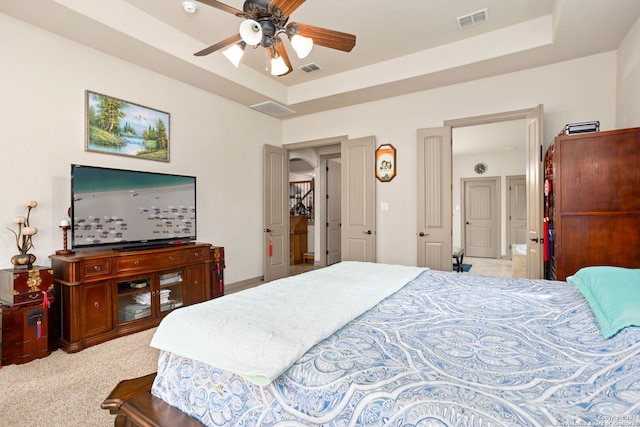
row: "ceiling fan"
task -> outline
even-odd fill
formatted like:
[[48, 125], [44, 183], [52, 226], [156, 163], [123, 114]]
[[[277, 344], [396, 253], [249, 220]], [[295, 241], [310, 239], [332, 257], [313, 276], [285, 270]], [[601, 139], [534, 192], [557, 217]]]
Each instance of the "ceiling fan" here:
[[350, 34], [299, 23], [289, 22], [289, 15], [295, 11], [306, 0], [245, 0], [242, 11], [215, 0], [196, 0], [202, 3], [245, 19], [239, 27], [239, 33], [231, 36], [194, 54], [196, 56], [204, 56], [224, 48], [223, 54], [237, 67], [243, 54], [244, 48], [248, 45], [255, 47], [261, 46], [265, 48], [271, 60], [271, 75], [282, 76], [290, 73], [293, 69], [282, 40], [280, 36], [286, 35], [299, 58], [304, 58], [311, 50], [314, 44], [346, 52], [350, 52], [355, 45], [356, 37]]

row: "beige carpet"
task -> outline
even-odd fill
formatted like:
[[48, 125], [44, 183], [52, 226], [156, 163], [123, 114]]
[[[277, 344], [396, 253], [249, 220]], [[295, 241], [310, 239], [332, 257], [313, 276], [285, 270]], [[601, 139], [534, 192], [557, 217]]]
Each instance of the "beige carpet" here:
[[148, 347], [155, 329], [116, 339], [70, 355], [59, 349], [46, 358], [38, 359], [22, 365], [9, 365], [0, 369], [0, 425], [22, 427], [101, 427], [113, 426], [115, 417], [99, 406], [120, 380], [142, 376], [156, 371], [158, 354], [158, 350]]

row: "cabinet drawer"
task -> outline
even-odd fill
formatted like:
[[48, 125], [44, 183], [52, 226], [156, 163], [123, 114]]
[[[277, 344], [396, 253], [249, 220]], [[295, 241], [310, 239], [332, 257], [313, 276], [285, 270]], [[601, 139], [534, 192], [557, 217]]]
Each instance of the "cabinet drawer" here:
[[185, 262], [192, 262], [194, 261], [203, 262], [207, 260], [209, 248], [198, 248], [190, 249], [185, 251]]
[[43, 292], [47, 293], [48, 298], [53, 298], [53, 270], [46, 267], [34, 266], [29, 270], [25, 270], [5, 269], [0, 271], [0, 299], [4, 305], [15, 306], [37, 303], [42, 303], [43, 299]]
[[[31, 292], [14, 295], [12, 303], [6, 305], [13, 306], [32, 305], [35, 303], [42, 304], [44, 290], [39, 292]], [[47, 298], [51, 301], [53, 301], [55, 297], [53, 286], [50, 289], [46, 290]]]
[[162, 269], [182, 265], [185, 261], [185, 251], [173, 251], [160, 254], [135, 256], [131, 256], [115, 259], [115, 273], [132, 272], [150, 269]]
[[98, 260], [94, 260], [84, 261], [80, 263], [80, 270], [81, 278], [89, 278], [110, 275], [110, 264], [109, 259], [100, 259]]

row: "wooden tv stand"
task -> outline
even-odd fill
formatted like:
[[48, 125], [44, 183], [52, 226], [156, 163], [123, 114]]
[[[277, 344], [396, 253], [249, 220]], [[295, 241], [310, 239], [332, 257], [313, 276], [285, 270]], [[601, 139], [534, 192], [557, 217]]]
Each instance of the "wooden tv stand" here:
[[59, 343], [61, 348], [70, 353], [122, 336], [157, 326], [165, 315], [176, 308], [201, 302], [223, 295], [224, 248], [201, 243], [195, 243], [164, 248], [125, 252], [109, 250], [80, 252], [69, 256], [54, 255], [50, 256], [54, 273], [54, 286], [60, 302], [62, 323]]

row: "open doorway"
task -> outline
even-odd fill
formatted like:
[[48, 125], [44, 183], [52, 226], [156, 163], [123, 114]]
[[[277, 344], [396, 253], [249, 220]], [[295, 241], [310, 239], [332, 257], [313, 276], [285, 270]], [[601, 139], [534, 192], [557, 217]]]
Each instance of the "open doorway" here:
[[[525, 174], [527, 205], [527, 221], [526, 276], [533, 279], [542, 277], [543, 267], [542, 238], [542, 172], [543, 104], [534, 108], [445, 121], [442, 127], [418, 129], [417, 138], [418, 148], [417, 201], [417, 265], [448, 271], [451, 267], [451, 259], [454, 237], [454, 230], [458, 229], [456, 239], [462, 247], [460, 209], [460, 188], [455, 198], [451, 192], [442, 190], [452, 188], [460, 182], [458, 177], [454, 181], [451, 169], [453, 167], [452, 148], [456, 146], [452, 141], [452, 129], [524, 119], [524, 130], [526, 145], [526, 161]], [[485, 173], [490, 169], [486, 162], [478, 162], [473, 169]], [[454, 222], [454, 212], [458, 214]]]
[[468, 256], [475, 256], [510, 260], [512, 256], [512, 245], [511, 227], [514, 218], [510, 208], [510, 194], [511, 177], [525, 175], [527, 166], [526, 157], [526, 121], [521, 119], [466, 126], [452, 127], [453, 223], [453, 246], [463, 248]]
[[[375, 262], [375, 137], [371, 136], [358, 138], [351, 140], [346, 136], [336, 137], [290, 144], [286, 144], [281, 147], [264, 145], [264, 215], [263, 227], [265, 251], [264, 276], [266, 281], [286, 276], [289, 272], [289, 243], [288, 234], [290, 223], [288, 206], [288, 177], [289, 161], [291, 152], [301, 150], [315, 153], [316, 158], [340, 158], [340, 237], [341, 243], [340, 260], [347, 260]], [[317, 205], [315, 211], [319, 212], [320, 220], [314, 219], [318, 224], [326, 224], [326, 210], [320, 207], [327, 193], [327, 187], [322, 166], [318, 171], [320, 177], [317, 181]], [[316, 227], [314, 251], [318, 248], [319, 262], [313, 266], [322, 267], [327, 265], [327, 238], [318, 238], [320, 227]], [[363, 173], [350, 173], [351, 170], [365, 171]], [[326, 236], [327, 232], [319, 235]]]
[[[341, 208], [340, 178], [341, 142], [348, 139], [344, 136], [334, 138], [290, 144], [285, 146], [289, 153], [289, 158], [296, 161], [296, 171], [300, 173], [299, 165], [307, 176], [313, 175], [315, 182], [315, 200], [312, 225], [308, 234], [309, 252], [313, 254], [313, 266], [322, 267], [341, 261], [341, 224], [340, 220]], [[304, 159], [306, 167], [299, 163]], [[313, 172], [308, 168], [313, 166]]]
[[292, 266], [309, 263], [314, 264], [314, 257], [315, 220], [316, 202], [315, 181], [317, 166], [304, 158], [298, 158], [295, 153], [290, 152], [289, 167], [289, 201], [288, 205], [290, 218], [289, 224], [290, 228], [289, 233], [290, 242], [289, 251], [289, 264]]

